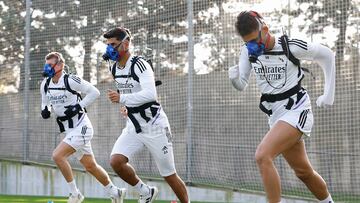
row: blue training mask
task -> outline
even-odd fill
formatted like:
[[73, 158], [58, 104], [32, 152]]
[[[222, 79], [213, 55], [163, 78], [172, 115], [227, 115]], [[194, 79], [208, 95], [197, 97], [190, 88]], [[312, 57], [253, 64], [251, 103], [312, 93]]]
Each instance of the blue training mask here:
[[43, 75], [44, 77], [48, 77], [50, 78], [54, 77], [55, 73], [55, 69], [49, 64], [45, 64], [43, 68]]
[[264, 43], [263, 43], [261, 34], [262, 28], [264, 23], [259, 19], [258, 14], [255, 14], [255, 18], [258, 23], [259, 28], [258, 29], [258, 35], [257, 39], [252, 40], [246, 43], [246, 45], [248, 52], [249, 60], [251, 63], [255, 63], [258, 59], [258, 57], [264, 53], [267, 47], [270, 40], [270, 36], [267, 32], [266, 35], [266, 39]]
[[254, 40], [251, 41], [246, 44], [246, 46], [248, 51], [249, 61], [253, 63], [255, 63], [258, 57], [264, 53], [265, 49], [265, 45], [263, 43], [259, 43]]
[[115, 61], [117, 61], [119, 57], [119, 52], [113, 47], [109, 44], [110, 45], [107, 45], [105, 54], [102, 56], [104, 60], [110, 60], [108, 59]]
[[102, 58], [106, 61], [110, 60], [109, 59], [113, 61], [118, 61], [120, 57], [124, 57], [123, 56], [126, 51], [120, 51], [120, 52], [117, 50], [120, 45], [127, 39], [129, 38], [129, 36], [126, 32], [125, 35], [122, 39], [120, 43], [115, 47], [111, 46], [113, 45], [108, 44], [106, 48], [106, 52], [102, 55]]

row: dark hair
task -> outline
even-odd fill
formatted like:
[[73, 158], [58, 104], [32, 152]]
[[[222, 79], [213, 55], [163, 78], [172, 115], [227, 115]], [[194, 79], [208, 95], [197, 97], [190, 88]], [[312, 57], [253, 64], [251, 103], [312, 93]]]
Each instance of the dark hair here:
[[52, 58], [56, 58], [57, 60], [57, 62], [64, 63], [65, 63], [65, 61], [61, 53], [57, 52], [51, 52], [49, 53], [45, 56], [45, 60], [48, 60]]
[[243, 11], [237, 16], [237, 20], [235, 24], [236, 31], [240, 36], [244, 36], [249, 34], [255, 31], [259, 30], [259, 23], [263, 24], [263, 19], [261, 15], [254, 11]]
[[131, 38], [131, 34], [129, 30], [125, 28], [119, 27], [115, 27], [117, 28], [114, 28], [110, 30], [103, 34], [103, 37], [107, 39], [115, 37], [116, 39], [120, 41], [123, 40], [126, 35], [127, 35], [127, 37], [126, 39], [130, 41]]

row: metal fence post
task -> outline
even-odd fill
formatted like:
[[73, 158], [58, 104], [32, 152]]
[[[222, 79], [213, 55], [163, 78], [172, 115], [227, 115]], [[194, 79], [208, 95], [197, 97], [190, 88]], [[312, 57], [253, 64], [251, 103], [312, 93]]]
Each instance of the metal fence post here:
[[187, 99], [187, 115], [186, 136], [187, 149], [186, 154], [187, 158], [186, 169], [186, 182], [190, 183], [191, 181], [192, 151], [192, 124], [193, 102], [193, 81], [194, 57], [194, 52], [193, 29], [193, 4], [192, 0], [188, 0], [187, 3], [187, 9], [188, 31], [188, 66]]
[[291, 7], [289, 6], [291, 6], [290, 2], [291, 4], [290, 0], [288, 0], [288, 9], [287, 7], [288, 11], [288, 33], [287, 33], [290, 38], [291, 36], [291, 20], [290, 19]]
[[31, 0], [26, 0], [26, 15], [25, 22], [26, 20], [25, 33], [25, 48], [24, 52], [25, 60], [24, 65], [25, 71], [24, 81], [25, 79], [24, 87], [23, 92], [24, 90], [24, 98], [23, 102], [24, 112], [24, 116], [23, 123], [24, 121], [23, 130], [23, 161], [27, 161], [29, 157], [29, 87], [30, 65], [30, 27], [31, 19], [30, 21], [31, 15], [30, 9], [31, 7]]

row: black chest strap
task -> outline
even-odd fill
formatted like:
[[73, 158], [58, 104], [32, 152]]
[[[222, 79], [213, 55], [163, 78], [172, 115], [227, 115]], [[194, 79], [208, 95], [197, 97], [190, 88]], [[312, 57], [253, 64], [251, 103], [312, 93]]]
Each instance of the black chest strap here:
[[[70, 128], [74, 128], [73, 120], [73, 116], [72, 118], [65, 116], [60, 116], [56, 118], [56, 121], [59, 127], [61, 133], [65, 131], [65, 128], [63, 124], [64, 121], [68, 121], [68, 127]], [[82, 117], [83, 113], [78, 113], [78, 119], [80, 119]]]
[[136, 133], [138, 133], [142, 132], [141, 127], [138, 121], [133, 114], [138, 113], [139, 113], [142, 118], [147, 122], [148, 122], [152, 119], [147, 116], [146, 115], [145, 110], [149, 108], [150, 108], [150, 110], [153, 118], [154, 117], [155, 117], [157, 113], [159, 108], [160, 108], [160, 104], [158, 102], [154, 101], [152, 102], [146, 103], [140, 106], [136, 107], [128, 107], [126, 106], [128, 114], [129, 119], [130, 119], [134, 126], [136, 131]]
[[[64, 78], [64, 86], [66, 87], [57, 88], [53, 88], [49, 87], [49, 86], [51, 79], [52, 78], [47, 78], [47, 79], [44, 86], [44, 91], [46, 95], [49, 90], [66, 90], [75, 95], [77, 95], [78, 101], [81, 101], [82, 99], [82, 97], [80, 93], [72, 89], [71, 88], [69, 82], [69, 74], [65, 74], [63, 78]], [[84, 108], [84, 111], [87, 112], [86, 108]]]
[[282, 93], [276, 94], [262, 94], [260, 101], [262, 102], [266, 101], [267, 102], [274, 102], [284, 100], [299, 92], [301, 89], [301, 82], [299, 82], [299, 83], [290, 89]]
[[63, 78], [64, 80], [64, 86], [66, 87], [62, 88], [52, 88], [50, 87], [49, 89], [49, 83], [50, 85], [51, 78], [47, 78], [46, 82], [44, 86], [44, 90], [45, 94], [49, 91], [47, 90], [66, 90], [73, 94], [78, 95], [81, 99], [81, 95], [76, 91], [72, 89], [71, 88], [69, 84], [68, 78], [69, 80], [69, 75], [67, 74], [65, 74]]
[[[135, 65], [138, 67], [141, 73], [146, 70], [146, 67], [143, 61], [144, 60], [149, 64], [153, 71], [154, 71], [154, 69], [151, 60], [147, 60], [144, 58], [140, 56], [134, 56], [131, 60], [131, 62], [130, 71], [128, 75], [116, 75], [116, 73], [117, 63], [114, 63], [111, 68], [111, 72], [114, 79], [119, 78], [128, 78], [130, 77], [134, 79], [135, 81], [140, 82], [138, 77], [135, 72]], [[155, 86], [158, 86], [162, 84], [163, 83], [159, 80], [156, 80], [155, 82]]]
[[[300, 90], [305, 90], [305, 89], [301, 87], [301, 81], [300, 79], [299, 83], [292, 88], [282, 93], [276, 94], [262, 94], [259, 105], [260, 110], [267, 114], [269, 117], [273, 113], [271, 109], [267, 109], [263, 104], [263, 102], [271, 102], [281, 101], [287, 99], [288, 99], [288, 103], [284, 107], [288, 110], [290, 110], [294, 104], [298, 104], [298, 103], [305, 94], [306, 92]], [[291, 97], [291, 96], [295, 95], [296, 93], [297, 94], [296, 103]]]
[[117, 63], [114, 63], [111, 68], [111, 72], [114, 79], [119, 78], [130, 78], [130, 77], [134, 79], [135, 81], [139, 82], [139, 78], [135, 73], [135, 64], [138, 63], [139, 69], [142, 73], [146, 68], [146, 67], [140, 60], [141, 57], [137, 56], [134, 56], [131, 60], [131, 64], [129, 74], [125, 75], [116, 75]]

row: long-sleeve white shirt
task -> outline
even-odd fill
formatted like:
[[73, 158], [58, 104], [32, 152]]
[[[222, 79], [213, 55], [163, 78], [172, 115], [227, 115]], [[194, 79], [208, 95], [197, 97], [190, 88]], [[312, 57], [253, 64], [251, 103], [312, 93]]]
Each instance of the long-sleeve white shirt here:
[[[144, 59], [140, 59], [135, 65], [134, 69], [135, 73], [139, 78], [139, 82], [135, 81], [130, 77], [120, 78], [116, 78], [117, 87], [121, 94], [120, 98], [120, 102], [129, 107], [136, 107], [149, 102], [157, 100], [157, 94], [155, 86], [154, 74], [150, 65]], [[116, 68], [116, 75], [126, 75], [130, 76], [130, 69], [132, 62], [133, 56], [130, 56], [124, 68], [124, 69]]]
[[[263, 54], [257, 58], [262, 62], [250, 63], [248, 57], [248, 51], [245, 45], [242, 47], [238, 65], [229, 69], [229, 77], [234, 87], [241, 91], [245, 89], [248, 83], [251, 71], [255, 73], [257, 85], [263, 94], [276, 94], [284, 92], [295, 86], [303, 76], [303, 72], [301, 69], [299, 75], [299, 68], [291, 62], [285, 55], [275, 54], [274, 53], [283, 51], [282, 48], [280, 38], [276, 38], [274, 47], [268, 51], [271, 54]], [[300, 60], [308, 60], [316, 62], [323, 70], [325, 77], [324, 94], [318, 98], [317, 104], [320, 106], [332, 105], [334, 100], [335, 88], [335, 57], [332, 51], [328, 48], [318, 43], [312, 43], [297, 39], [291, 39], [289, 42], [289, 48], [293, 55]]]
[[[134, 80], [131, 76], [131, 67], [134, 56], [130, 56], [126, 63], [125, 67], [121, 68], [116, 65], [115, 78], [115, 84], [120, 94], [120, 103], [121, 103], [128, 107], [138, 107], [144, 104], [151, 102], [157, 101], [157, 93], [155, 85], [154, 73], [149, 63], [142, 58], [138, 59], [135, 65], [134, 70], [135, 74], [139, 79], [139, 81]], [[142, 127], [151, 124], [158, 124], [164, 127], [170, 126], [167, 117], [161, 106], [160, 105], [157, 115], [153, 117], [149, 109], [145, 110], [146, 114], [151, 120], [147, 123], [138, 113], [133, 114], [137, 120]], [[127, 127], [133, 127], [133, 124], [128, 117], [127, 123]], [[109, 70], [110, 72], [113, 70]]]
[[[43, 80], [40, 86], [40, 90], [42, 98], [41, 109], [43, 110], [47, 105], [49, 110], [51, 106], [56, 116], [65, 116], [64, 111], [66, 110], [65, 106], [80, 104], [81, 107], [86, 107], [93, 103], [95, 99], [99, 97], [100, 93], [98, 89], [88, 82], [75, 75], [70, 75], [68, 78], [69, 85], [71, 89], [80, 93], [84, 93], [85, 97], [80, 101], [78, 100], [78, 96], [66, 90], [64, 80], [64, 72], [59, 79], [57, 83], [54, 83], [51, 79], [48, 86], [48, 90], [45, 94], [44, 88], [47, 78]], [[63, 122], [66, 130], [67, 128], [67, 122]], [[75, 115], [74, 119], [77, 120], [77, 118]], [[74, 126], [75, 124], [78, 122], [74, 122]]]

